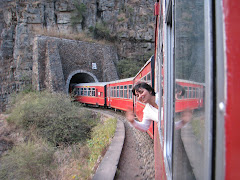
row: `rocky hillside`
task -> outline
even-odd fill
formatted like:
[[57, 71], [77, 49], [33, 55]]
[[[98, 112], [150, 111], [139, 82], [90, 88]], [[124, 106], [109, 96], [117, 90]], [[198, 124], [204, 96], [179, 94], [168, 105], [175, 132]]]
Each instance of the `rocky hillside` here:
[[33, 41], [35, 36], [44, 32], [44, 35], [55, 36], [62, 38], [69, 38], [74, 39], [76, 35], [82, 33], [86, 37], [99, 40], [104, 38], [109, 42], [117, 47], [119, 60], [126, 59], [142, 60], [149, 58], [153, 52], [154, 46], [154, 26], [155, 18], [153, 14], [154, 4], [154, 0], [0, 0], [0, 86], [1, 104], [6, 102], [8, 95], [15, 91], [21, 90], [21, 86], [32, 83], [33, 49]]

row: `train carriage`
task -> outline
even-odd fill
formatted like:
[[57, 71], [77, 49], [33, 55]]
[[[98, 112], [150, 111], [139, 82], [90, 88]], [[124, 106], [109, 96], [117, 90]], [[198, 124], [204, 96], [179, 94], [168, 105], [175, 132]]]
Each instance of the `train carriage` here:
[[133, 99], [132, 92], [133, 82], [133, 78], [128, 78], [124, 79], [115, 81], [109, 82], [107, 86], [107, 106], [116, 109], [126, 111], [130, 109], [132, 110], [133, 108]]
[[105, 82], [100, 82], [96, 83], [81, 83], [77, 84], [74, 86], [75, 96], [75, 100], [81, 103], [85, 104], [89, 104], [99, 106], [106, 106], [107, 102], [106, 93], [106, 87], [107, 83]]
[[[203, 107], [203, 99], [204, 93], [203, 95], [204, 89], [204, 83], [200, 83], [192, 81], [184, 80], [180, 79], [176, 79], [176, 86], [181, 86], [181, 88], [184, 88], [184, 94], [181, 96], [176, 94], [175, 97], [175, 112], [182, 112], [186, 109], [192, 109], [190, 110], [198, 109]], [[175, 89], [177, 89], [176, 87]]]

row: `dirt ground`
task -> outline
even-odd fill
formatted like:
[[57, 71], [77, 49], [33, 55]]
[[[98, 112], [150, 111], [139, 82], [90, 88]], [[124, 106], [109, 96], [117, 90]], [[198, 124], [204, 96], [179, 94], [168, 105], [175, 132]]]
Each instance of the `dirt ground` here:
[[141, 161], [137, 158], [138, 156], [136, 150], [137, 148], [135, 139], [131, 130], [128, 126], [127, 129], [125, 124], [125, 131], [126, 135], [125, 137], [124, 148], [123, 148], [119, 164], [116, 178], [114, 179], [117, 180], [125, 180], [129, 179], [134, 180], [139, 180], [144, 179], [144, 176], [142, 174], [142, 170], [143, 166]]
[[154, 180], [155, 173], [154, 166], [153, 144], [153, 140], [151, 139], [147, 133], [141, 132], [132, 127], [126, 120], [123, 114], [119, 114], [122, 115], [117, 117], [124, 122], [125, 128], [125, 138], [124, 145], [120, 159], [119, 165], [118, 166], [118, 170], [116, 175], [115, 180]]

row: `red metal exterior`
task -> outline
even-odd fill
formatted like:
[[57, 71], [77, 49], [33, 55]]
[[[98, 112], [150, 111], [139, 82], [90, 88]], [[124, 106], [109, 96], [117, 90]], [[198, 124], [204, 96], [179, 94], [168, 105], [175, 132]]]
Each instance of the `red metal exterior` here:
[[240, 50], [240, 23], [239, 25], [240, 19], [240, 0], [223, 0], [224, 19], [225, 31], [225, 48], [227, 68], [227, 99], [226, 104], [225, 127], [226, 149], [225, 153], [226, 161], [226, 167], [225, 171], [226, 175], [226, 179], [240, 179], [240, 173], [239, 169], [240, 165], [240, 158], [239, 154], [240, 148], [240, 140], [239, 142], [240, 136], [239, 130], [240, 124], [239, 114], [240, 100], [240, 92], [239, 94], [240, 86], [240, 62], [239, 58]]
[[84, 82], [84, 85], [79, 84], [75, 86], [75, 90], [77, 88], [95, 88], [95, 96], [82, 96], [78, 95], [75, 97], [76, 101], [79, 101], [81, 103], [90, 104], [100, 106], [105, 106], [105, 98], [106, 96], [104, 88], [105, 85], [99, 85], [98, 83], [94, 84], [92, 83], [88, 85], [87, 86]]
[[[107, 96], [107, 106], [113, 108], [125, 111], [134, 109], [133, 108], [133, 99], [131, 98], [127, 98], [129, 97], [129, 93], [131, 93], [131, 90], [129, 90], [129, 85], [133, 86], [133, 78], [127, 78], [129, 79], [125, 79], [117, 81], [109, 82], [109, 84], [107, 86], [108, 91]], [[127, 92], [123, 90], [123, 98], [122, 96], [121, 98], [119, 93], [119, 97], [115, 97], [111, 96], [111, 88], [118, 87], [123, 87], [124, 89], [124, 86], [127, 86]], [[126, 92], [127, 94], [127, 95], [125, 94]], [[127, 97], [124, 97], [125, 96]]]

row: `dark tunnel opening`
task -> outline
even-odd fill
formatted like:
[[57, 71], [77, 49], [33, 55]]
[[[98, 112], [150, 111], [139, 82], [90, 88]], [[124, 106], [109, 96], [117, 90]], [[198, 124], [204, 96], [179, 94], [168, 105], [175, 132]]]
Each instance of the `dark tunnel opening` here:
[[73, 75], [70, 81], [69, 86], [69, 94], [72, 90], [74, 85], [81, 83], [84, 83], [95, 82], [94, 78], [88, 74], [84, 73], [78, 73], [74, 75]]

